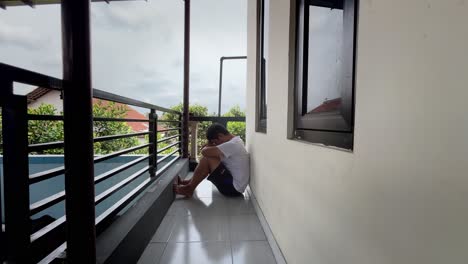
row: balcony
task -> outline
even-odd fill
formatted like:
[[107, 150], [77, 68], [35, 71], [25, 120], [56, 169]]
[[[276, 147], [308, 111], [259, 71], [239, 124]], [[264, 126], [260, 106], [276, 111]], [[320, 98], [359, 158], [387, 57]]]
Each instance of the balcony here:
[[[181, 113], [165, 108], [94, 89], [93, 96], [97, 99], [144, 108], [149, 112], [148, 119], [113, 118], [93, 116], [93, 121], [106, 123], [125, 122], [146, 122], [150, 130], [143, 132], [95, 137], [91, 140], [96, 143], [147, 135], [148, 141], [136, 146], [101, 155], [94, 155], [95, 217], [97, 263], [181, 263], [246, 263], [253, 260], [257, 263], [276, 263], [275, 259], [260, 221], [252, 202], [254, 198], [247, 192], [240, 198], [225, 198], [207, 180], [201, 184], [192, 199], [174, 196], [172, 184], [177, 176], [190, 177], [188, 159], [182, 156], [182, 144], [191, 140], [191, 157], [197, 157], [197, 122], [246, 122], [244, 117], [202, 117], [190, 116], [190, 135], [186, 138], [182, 132]], [[26, 97], [12, 94], [4, 90], [6, 100], [2, 100], [3, 120], [3, 139], [4, 195], [2, 199], [5, 210], [2, 237], [3, 258], [16, 258], [23, 263], [52, 263], [67, 257], [66, 229], [67, 221], [64, 205], [66, 198], [66, 162], [75, 162], [66, 155], [38, 157], [29, 153], [64, 148], [68, 140], [27, 145], [28, 121], [62, 122], [66, 125], [68, 121], [64, 115], [40, 115], [27, 113]], [[61, 80], [4, 64], [0, 64], [0, 73], [9, 88], [13, 82], [20, 82], [66, 93], [66, 84]], [[180, 117], [176, 120], [158, 119], [164, 112]], [[139, 150], [147, 150], [148, 155], [125, 155]], [[72, 134], [64, 138], [73, 138], [77, 136]]]

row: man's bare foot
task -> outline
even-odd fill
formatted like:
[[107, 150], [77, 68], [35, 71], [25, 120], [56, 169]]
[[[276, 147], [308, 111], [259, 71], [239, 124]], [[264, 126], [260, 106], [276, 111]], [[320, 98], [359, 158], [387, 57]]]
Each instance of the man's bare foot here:
[[191, 180], [190, 179], [184, 180], [179, 176], [178, 175], [177, 184], [180, 185], [185, 185], [189, 184]]
[[194, 189], [189, 185], [175, 185], [174, 188], [175, 193], [182, 195], [183, 195], [189, 198], [193, 196]]

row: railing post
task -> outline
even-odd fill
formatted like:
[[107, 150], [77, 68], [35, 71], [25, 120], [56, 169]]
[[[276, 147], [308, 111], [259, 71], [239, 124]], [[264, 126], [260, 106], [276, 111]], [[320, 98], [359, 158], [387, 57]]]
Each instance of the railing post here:
[[183, 122], [183, 114], [179, 114], [179, 119], [178, 117], [179, 122], [178, 125], [180, 128], [178, 132], [179, 132], [179, 138], [178, 136], [179, 146], [179, 156], [182, 157], [183, 155], [183, 128], [182, 130]]
[[184, 116], [182, 130], [183, 128], [183, 149], [182, 154], [184, 159], [189, 157], [188, 148], [189, 126], [188, 128], [189, 116], [189, 94], [190, 90], [189, 88], [190, 82], [189, 84], [190, 68], [190, 13], [191, 5], [190, 0], [185, 0], [184, 13], [184, 77], [183, 110], [182, 112]]
[[190, 129], [190, 135], [191, 139], [190, 141], [191, 147], [190, 156], [190, 160], [193, 161], [197, 162], [198, 158], [197, 154], [198, 154], [197, 148], [198, 134], [198, 121], [189, 121]]
[[[31, 224], [29, 214], [29, 193], [28, 142], [27, 101], [26, 96], [19, 96], [11, 94], [7, 97], [2, 99], [3, 132], [4, 179], [5, 219], [5, 227], [7, 260], [16, 263], [29, 263], [30, 233]], [[4, 85], [12, 86], [12, 82], [8, 83], [4, 82], [0, 84], [0, 89], [9, 88]]]
[[64, 108], [65, 172], [66, 209], [67, 243], [67, 263], [78, 264], [84, 263], [89, 264], [96, 263], [95, 197], [94, 182], [93, 125], [91, 73], [91, 47], [90, 24], [90, 0], [66, 0], [61, 3], [62, 27], [63, 66], [64, 92], [63, 98]]
[[153, 143], [149, 147], [149, 168], [150, 176], [153, 177], [156, 175], [157, 165], [157, 133], [158, 135], [157, 128], [157, 123], [158, 117], [155, 110], [151, 109], [149, 117], [150, 121], [149, 122], [149, 143]]

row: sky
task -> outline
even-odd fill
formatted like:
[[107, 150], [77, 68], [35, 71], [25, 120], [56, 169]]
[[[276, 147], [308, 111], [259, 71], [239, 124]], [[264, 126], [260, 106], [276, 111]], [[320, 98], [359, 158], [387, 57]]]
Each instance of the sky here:
[[[183, 46], [184, 4], [183, 0], [151, 0], [139, 1], [101, 3], [91, 3], [92, 71], [93, 87], [165, 107], [169, 107], [183, 101]], [[247, 6], [246, 0], [193, 0], [191, 8], [191, 38], [190, 103], [197, 103], [207, 106], [210, 113], [217, 112], [219, 76], [219, 60], [221, 56], [246, 56]], [[34, 7], [13, 7], [0, 11], [0, 62], [62, 78], [60, 7], [55, 4]], [[236, 104], [245, 109], [246, 64], [244, 60], [224, 62], [223, 89], [223, 113]], [[24, 94], [33, 88], [17, 85], [16, 93]]]

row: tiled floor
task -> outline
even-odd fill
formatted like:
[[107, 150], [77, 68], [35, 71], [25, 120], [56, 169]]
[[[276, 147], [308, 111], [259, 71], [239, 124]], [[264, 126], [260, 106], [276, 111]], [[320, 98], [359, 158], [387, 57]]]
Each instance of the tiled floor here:
[[194, 196], [190, 199], [177, 198], [141, 257], [138, 264], [237, 264], [272, 264], [276, 263], [272, 252], [251, 202], [247, 194], [241, 198], [228, 198], [221, 195], [211, 183], [205, 180], [198, 187]]

